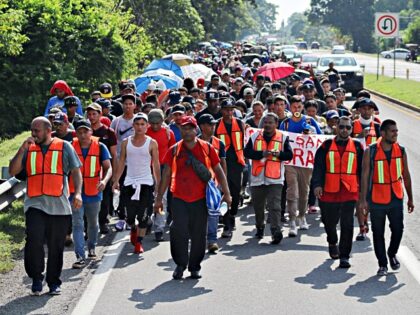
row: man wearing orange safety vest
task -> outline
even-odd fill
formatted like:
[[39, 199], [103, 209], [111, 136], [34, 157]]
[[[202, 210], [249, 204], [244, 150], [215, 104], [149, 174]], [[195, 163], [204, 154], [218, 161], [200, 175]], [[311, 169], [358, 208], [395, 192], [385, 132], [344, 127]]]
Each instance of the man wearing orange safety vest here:
[[[370, 212], [373, 236], [374, 249], [379, 265], [378, 276], [386, 276], [388, 272], [388, 256], [390, 265], [393, 270], [399, 269], [400, 264], [396, 257], [402, 237], [403, 231], [403, 208], [404, 186], [407, 193], [407, 203], [408, 213], [414, 212], [414, 205], [412, 192], [411, 177], [408, 166], [406, 149], [397, 142], [398, 136], [398, 129], [395, 121], [388, 119], [381, 123], [381, 137], [376, 144], [372, 144], [365, 152], [363, 160], [363, 170], [361, 182], [361, 191], [359, 205], [359, 211], [363, 211], [365, 215]], [[385, 248], [385, 242], [384, 237], [386, 216], [388, 219], [391, 231], [391, 240], [387, 251]]]
[[[73, 208], [72, 213], [73, 232], [74, 248], [76, 256], [76, 262], [71, 266], [75, 269], [80, 269], [86, 266], [85, 244], [84, 231], [85, 224], [84, 217], [86, 217], [87, 225], [87, 237], [88, 259], [96, 260], [95, 248], [97, 243], [97, 238], [99, 231], [99, 214], [101, 207], [101, 203], [103, 196], [103, 191], [112, 175], [111, 159], [110, 152], [104, 144], [100, 142], [98, 137], [92, 137], [93, 130], [89, 121], [84, 119], [76, 121], [75, 126], [77, 138], [74, 138], [72, 144], [82, 164], [81, 169], [83, 180], [82, 195], [83, 205], [79, 209]], [[74, 197], [74, 187], [73, 182], [70, 177], [69, 183], [70, 193], [70, 202]]]
[[[337, 125], [338, 133], [335, 138], [326, 140], [318, 149], [315, 156], [314, 167], [311, 184], [313, 185], [315, 196], [319, 199], [319, 203], [321, 211], [321, 217], [327, 236], [327, 241], [329, 245], [329, 254], [332, 259], [340, 259], [339, 268], [350, 268], [350, 263], [349, 259], [352, 246], [354, 213], [356, 201], [359, 199], [359, 186], [363, 154], [363, 148], [360, 142], [351, 138], [352, 124], [350, 118], [346, 116], [341, 116]], [[337, 225], [340, 220], [340, 238], [338, 247]]]
[[242, 180], [242, 174], [245, 164], [245, 160], [243, 151], [244, 141], [244, 125], [242, 121], [237, 118], [233, 117], [235, 106], [234, 102], [230, 98], [222, 100], [221, 107], [222, 118], [219, 119], [216, 128], [215, 136], [219, 138], [225, 145], [226, 152], [227, 176], [229, 188], [232, 198], [232, 204], [230, 208], [223, 218], [224, 228], [221, 237], [228, 238], [232, 236], [232, 232], [235, 227], [235, 217], [238, 211]]
[[[353, 124], [353, 128], [352, 137], [357, 138], [365, 139], [366, 147], [376, 142], [380, 135], [380, 124], [374, 120], [374, 112], [378, 110], [377, 105], [369, 98], [359, 98], [355, 103], [352, 108], [359, 110], [360, 115], [359, 119], [354, 120]], [[360, 228], [360, 231], [355, 240], [362, 241], [366, 239], [366, 235], [369, 229], [367, 221], [367, 217], [362, 214], [363, 213], [358, 213], [358, 220]]]
[[16, 154], [10, 162], [9, 173], [14, 176], [24, 171], [27, 181], [26, 194], [24, 204], [26, 230], [26, 240], [24, 252], [25, 271], [32, 280], [32, 295], [41, 295], [42, 289], [43, 274], [45, 266], [44, 243], [48, 248], [48, 257], [46, 279], [51, 295], [57, 295], [61, 293], [61, 282], [60, 277], [63, 264], [63, 255], [66, 233], [71, 222], [71, 215], [72, 211], [68, 196], [67, 173], [71, 176], [74, 182], [75, 192], [73, 200], [73, 206], [76, 210], [82, 206], [81, 190], [82, 186], [82, 176], [79, 168], [81, 164], [76, 153], [71, 144], [60, 139], [51, 137], [51, 131], [52, 127], [50, 121], [44, 117], [37, 117], [31, 123], [31, 136], [21, 146]]
[[275, 113], [268, 113], [264, 116], [263, 125], [263, 130], [253, 133], [246, 146], [244, 151], [246, 158], [252, 160], [250, 182], [251, 192], [255, 214], [257, 232], [255, 236], [261, 240], [264, 236], [265, 223], [264, 221], [266, 204], [269, 211], [272, 240], [272, 244], [279, 244], [283, 237], [280, 224], [281, 218], [281, 204], [282, 192], [284, 181], [284, 163], [281, 161], [287, 161], [293, 159], [293, 153], [289, 143], [288, 137], [284, 135], [282, 131], [276, 129], [278, 125], [279, 119]]

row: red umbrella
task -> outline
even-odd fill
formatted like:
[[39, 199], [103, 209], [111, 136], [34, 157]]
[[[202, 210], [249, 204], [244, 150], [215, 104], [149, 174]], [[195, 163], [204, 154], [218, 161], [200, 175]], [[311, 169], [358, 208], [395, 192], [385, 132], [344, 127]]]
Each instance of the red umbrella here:
[[260, 67], [256, 73], [254, 75], [254, 80], [255, 82], [257, 76], [261, 74], [262, 75], [266, 77], [269, 77], [271, 81], [275, 81], [286, 77], [293, 73], [296, 69], [294, 67], [286, 63], [282, 62], [271, 62], [273, 63], [268, 63]]

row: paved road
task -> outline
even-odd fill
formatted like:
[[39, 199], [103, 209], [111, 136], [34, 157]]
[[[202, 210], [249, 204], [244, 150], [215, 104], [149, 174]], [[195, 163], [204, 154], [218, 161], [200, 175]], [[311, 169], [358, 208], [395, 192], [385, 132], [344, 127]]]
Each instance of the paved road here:
[[[64, 272], [63, 296], [52, 298], [46, 295], [36, 298], [27, 296], [30, 283], [26, 276], [18, 282], [21, 291], [12, 295], [4, 291], [10, 298], [5, 303], [0, 299], [0, 314], [110, 314], [114, 313], [131, 314], [145, 313], [149, 314], [277, 314], [281, 313], [318, 314], [347, 314], [361, 312], [368, 314], [420, 313], [420, 262], [420, 238], [417, 232], [420, 221], [420, 183], [413, 175], [415, 199], [418, 210], [411, 215], [406, 215], [406, 228], [402, 246], [399, 255], [403, 265], [400, 271], [380, 280], [376, 276], [377, 265], [370, 240], [354, 243], [350, 270], [337, 269], [338, 262], [328, 259], [326, 237], [318, 215], [309, 215], [310, 230], [302, 233], [296, 238], [285, 238], [279, 246], [270, 245], [268, 235], [261, 241], [254, 239], [254, 215], [251, 206], [240, 210], [238, 229], [230, 242], [220, 240], [221, 250], [217, 255], [207, 256], [203, 264], [203, 280], [171, 281], [174, 264], [170, 257], [168, 241], [158, 244], [149, 237], [145, 240], [146, 252], [141, 256], [132, 254], [132, 247], [128, 242], [127, 232], [117, 234], [114, 244], [107, 251], [101, 263], [81, 272], [69, 269], [74, 259], [72, 252], [67, 253]], [[399, 123], [400, 141], [403, 145], [418, 143], [416, 136], [420, 130], [419, 125], [420, 115], [403, 109], [392, 107], [389, 103], [377, 100], [381, 110], [381, 119], [392, 117]], [[411, 169], [414, 174], [420, 172], [420, 153], [415, 146], [407, 147]]]

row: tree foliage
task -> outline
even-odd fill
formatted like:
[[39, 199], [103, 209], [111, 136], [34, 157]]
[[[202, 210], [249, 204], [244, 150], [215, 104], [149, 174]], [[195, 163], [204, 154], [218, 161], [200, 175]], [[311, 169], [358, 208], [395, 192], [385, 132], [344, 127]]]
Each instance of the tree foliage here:
[[415, 43], [420, 44], [420, 16], [417, 16], [412, 23], [410, 23], [404, 34], [404, 41], [407, 43]]

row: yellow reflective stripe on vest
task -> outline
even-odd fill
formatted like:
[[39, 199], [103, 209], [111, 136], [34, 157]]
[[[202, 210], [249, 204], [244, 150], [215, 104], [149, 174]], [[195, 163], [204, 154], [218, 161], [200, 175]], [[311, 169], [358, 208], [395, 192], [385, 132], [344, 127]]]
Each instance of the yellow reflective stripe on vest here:
[[57, 172], [58, 156], [58, 151], [54, 151], [52, 152], [51, 167], [51, 174], [56, 174]]
[[329, 151], [329, 155], [330, 167], [330, 173], [335, 173], [335, 164], [334, 164], [335, 162], [334, 151]]
[[352, 172], [354, 162], [355, 154], [353, 152], [349, 152], [349, 155], [347, 167], [347, 174], [351, 174]]
[[262, 151], [262, 140], [257, 140], [256, 147], [257, 147], [257, 151]]
[[36, 173], [36, 165], [37, 153], [38, 152], [35, 151], [31, 152], [30, 157], [30, 163], [31, 169], [30, 171], [31, 175], [35, 175]]
[[400, 179], [402, 176], [402, 163], [401, 158], [396, 158], [396, 163], [397, 175], [397, 179]]
[[378, 183], [383, 184], [384, 182], [384, 172], [383, 163], [385, 162], [381, 161], [379, 161], [377, 162], [378, 170]]
[[91, 156], [90, 171], [90, 177], [95, 177], [96, 163], [97, 157], [95, 156]]
[[237, 150], [241, 150], [242, 149], [241, 138], [241, 133], [239, 132], [235, 132], [235, 139], [237, 146]]
[[[279, 149], [280, 143], [276, 141], [275, 143], [274, 141], [274, 151], [280, 151]], [[277, 161], [278, 159], [277, 157], [273, 157], [272, 159], [273, 161]]]
[[220, 140], [225, 144], [226, 144], [225, 137], [225, 136], [226, 135], [223, 134], [219, 135]]

